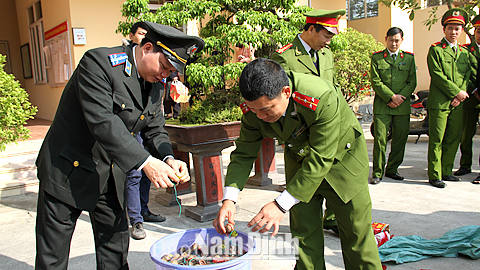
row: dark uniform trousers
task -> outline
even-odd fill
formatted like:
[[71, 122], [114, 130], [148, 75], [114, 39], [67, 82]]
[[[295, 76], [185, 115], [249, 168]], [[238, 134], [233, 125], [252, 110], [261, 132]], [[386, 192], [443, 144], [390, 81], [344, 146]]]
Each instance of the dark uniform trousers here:
[[[83, 210], [71, 206], [59, 200], [45, 192], [40, 181], [39, 197], [37, 207], [36, 233], [37, 249], [36, 264], [35, 269], [46, 269], [50, 270], [63, 269], [67, 270], [71, 239], [76, 226], [76, 222]], [[129, 269], [127, 261], [128, 248], [129, 244], [129, 236], [127, 219], [125, 211], [120, 205], [117, 197], [114, 178], [110, 177], [106, 186], [102, 192], [94, 210], [89, 212], [90, 219], [92, 226], [95, 244], [97, 269], [107, 270], [114, 269]]]
[[464, 168], [471, 168], [473, 156], [473, 138], [476, 134], [477, 128], [478, 117], [480, 113], [480, 102], [472, 93], [473, 89], [478, 89], [480, 86], [480, 80], [478, 75], [480, 70], [480, 65], [478, 64], [480, 57], [480, 52], [475, 41], [467, 47], [470, 52], [470, 63], [472, 72], [471, 79], [472, 84], [470, 84], [468, 88], [469, 98], [464, 102], [463, 115], [464, 122], [460, 148], [461, 151], [460, 166]]
[[[463, 131], [462, 135], [460, 148], [461, 152], [460, 166], [464, 168], [471, 168], [472, 164], [473, 154], [473, 138], [476, 134], [477, 128], [478, 117], [480, 113], [480, 109], [476, 108], [468, 109], [464, 107], [463, 116]], [[469, 98], [477, 99], [472, 94]]]

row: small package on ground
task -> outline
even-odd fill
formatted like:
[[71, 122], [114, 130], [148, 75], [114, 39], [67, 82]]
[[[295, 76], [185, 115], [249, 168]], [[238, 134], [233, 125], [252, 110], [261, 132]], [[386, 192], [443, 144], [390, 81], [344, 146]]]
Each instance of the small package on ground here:
[[170, 96], [175, 103], [181, 103], [188, 102], [190, 98], [189, 91], [187, 87], [180, 81], [173, 81], [171, 85], [170, 92]]
[[389, 240], [394, 236], [390, 234], [390, 231], [389, 224], [383, 223], [374, 222], [372, 223], [372, 227], [374, 234], [375, 240], [378, 248], [380, 246]]

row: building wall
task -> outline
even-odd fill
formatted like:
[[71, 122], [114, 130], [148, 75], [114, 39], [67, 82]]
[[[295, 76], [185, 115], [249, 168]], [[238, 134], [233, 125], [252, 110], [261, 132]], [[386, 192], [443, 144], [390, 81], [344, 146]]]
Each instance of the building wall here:
[[[51, 88], [49, 84], [35, 85], [33, 77], [25, 80], [24, 87], [29, 94], [30, 102], [35, 106], [37, 106], [38, 110], [36, 117], [49, 120], [53, 119], [63, 88]], [[69, 20], [68, 1], [56, 0], [42, 0], [42, 9], [44, 29], [46, 31], [66, 20]], [[21, 44], [30, 43], [28, 23], [27, 10], [34, 2], [30, 0], [16, 0], [16, 11], [18, 23], [18, 29]]]
[[[122, 18], [120, 10], [124, 0], [104, 0], [100, 1], [88, 0], [42, 0], [42, 7], [44, 30], [47, 31], [67, 20], [69, 28], [72, 70], [73, 71], [86, 50], [98, 47], [108, 47], [121, 45], [122, 35], [115, 33], [118, 23]], [[33, 105], [38, 107], [38, 112], [36, 117], [49, 120], [53, 120], [61, 95], [63, 91], [63, 87], [52, 87], [48, 84], [40, 85], [35, 85], [33, 79], [26, 79], [22, 85], [30, 95], [30, 100]], [[32, 5], [33, 0], [15, 0], [18, 25], [18, 31], [20, 39], [20, 44], [30, 43], [28, 29], [27, 8]], [[85, 28], [86, 34], [86, 45], [73, 45], [72, 34], [72, 27], [79, 28]], [[10, 0], [0, 0], [1, 1], [12, 1]]]
[[118, 22], [125, 19], [121, 16], [121, 7], [125, 0], [70, 0], [71, 26], [77, 28], [85, 28], [86, 34], [86, 45], [72, 45], [72, 49], [74, 57], [74, 64], [76, 66], [85, 52], [91, 48], [120, 46], [123, 35], [114, 33], [118, 26]]
[[21, 84], [24, 85], [23, 68], [21, 60], [20, 46], [25, 43], [20, 43], [20, 37], [18, 31], [17, 16], [15, 10], [15, 0], [0, 0], [0, 25], [3, 25], [0, 28], [0, 40], [8, 42], [8, 47], [10, 59], [10, 64], [12, 73]]

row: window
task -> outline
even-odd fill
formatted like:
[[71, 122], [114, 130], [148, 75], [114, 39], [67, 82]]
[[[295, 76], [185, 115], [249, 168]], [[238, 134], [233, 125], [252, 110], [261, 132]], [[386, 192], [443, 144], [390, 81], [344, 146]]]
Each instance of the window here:
[[41, 1], [38, 1], [28, 8], [27, 11], [31, 49], [33, 72], [35, 84], [42, 84], [47, 83], [47, 77], [45, 65], [45, 60], [43, 52], [43, 48], [45, 45], [44, 31], [43, 24], [43, 17], [41, 5]]
[[423, 6], [424, 8], [433, 7], [441, 5], [447, 4], [447, 0], [423, 0]]
[[347, 6], [348, 18], [349, 20], [353, 20], [378, 16], [378, 4], [377, 0], [347, 0]]

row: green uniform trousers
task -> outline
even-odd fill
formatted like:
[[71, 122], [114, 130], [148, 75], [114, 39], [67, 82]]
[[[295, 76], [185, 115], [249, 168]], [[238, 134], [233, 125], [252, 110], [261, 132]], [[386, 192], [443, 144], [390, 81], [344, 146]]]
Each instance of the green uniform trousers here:
[[[406, 142], [408, 138], [410, 121], [410, 115], [400, 115], [378, 114], [374, 114], [374, 133], [373, 168], [372, 177], [383, 178], [384, 173], [393, 174], [398, 173], [398, 167], [402, 164], [404, 156]], [[387, 165], [386, 163], [385, 152], [386, 152], [388, 132], [390, 125], [392, 125], [392, 133], [391, 150], [389, 155]]]
[[476, 135], [478, 117], [480, 112], [480, 109], [468, 109], [464, 108], [463, 116], [464, 122], [463, 126], [463, 130], [460, 147], [461, 153], [460, 166], [464, 168], [471, 168], [472, 164], [473, 154], [473, 137]]
[[461, 132], [463, 124], [463, 108], [460, 109], [451, 108], [447, 109], [428, 109], [429, 121], [429, 134], [428, 157], [428, 176], [429, 180], [443, 179], [441, 176], [452, 175], [454, 161], [459, 145], [461, 137]]
[[375, 247], [376, 245], [371, 225], [372, 217], [372, 205], [368, 186], [363, 187], [352, 200], [345, 204], [328, 183], [327, 181], [323, 181], [317, 192], [308, 203], [300, 202], [290, 209], [290, 228], [293, 237], [297, 237], [299, 241], [299, 257], [295, 269], [299, 270], [314, 269], [325, 269], [324, 252], [324, 235], [322, 223], [322, 207], [323, 199], [326, 198], [328, 208], [335, 210], [339, 230], [344, 262], [346, 270], [359, 269], [382, 269], [381, 263], [379, 259], [377, 248], [368, 249], [364, 246]]

